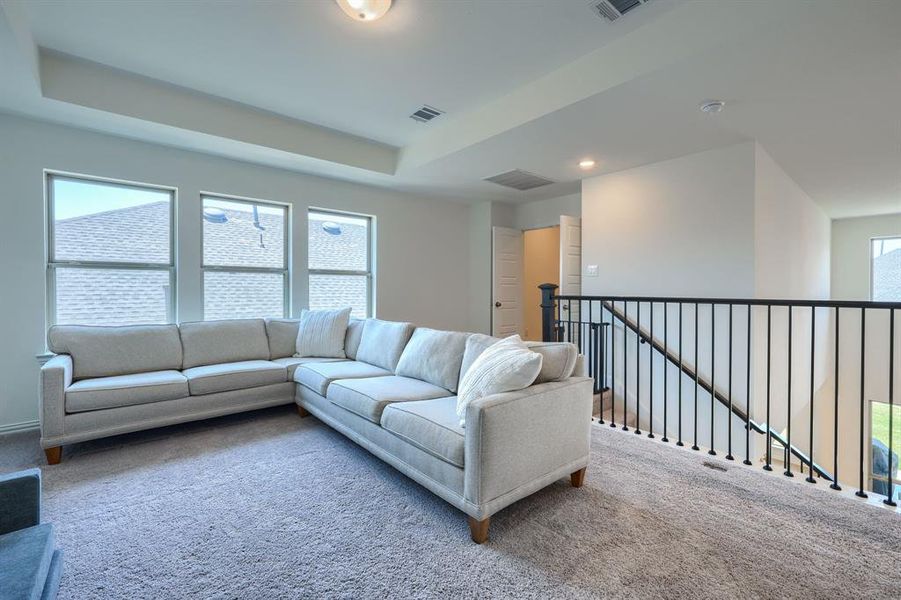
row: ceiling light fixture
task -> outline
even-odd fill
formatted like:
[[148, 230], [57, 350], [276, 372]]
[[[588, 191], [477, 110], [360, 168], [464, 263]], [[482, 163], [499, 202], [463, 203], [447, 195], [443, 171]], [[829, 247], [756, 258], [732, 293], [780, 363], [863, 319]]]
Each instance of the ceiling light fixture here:
[[392, 5], [392, 0], [335, 0], [344, 13], [355, 20], [367, 22], [377, 20], [386, 14]]
[[723, 111], [725, 106], [725, 102], [720, 100], [705, 100], [699, 104], [699, 108], [703, 113], [708, 114], [717, 114]]
[[584, 159], [579, 162], [579, 166], [580, 168], [585, 170], [593, 168], [596, 164], [594, 160], [590, 159]]

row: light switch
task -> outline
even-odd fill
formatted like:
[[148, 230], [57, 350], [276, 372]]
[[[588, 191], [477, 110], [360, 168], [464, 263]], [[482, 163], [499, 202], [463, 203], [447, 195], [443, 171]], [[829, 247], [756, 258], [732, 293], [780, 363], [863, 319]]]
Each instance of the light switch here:
[[597, 277], [598, 275], [598, 265], [587, 265], [586, 268], [586, 276], [593, 277]]

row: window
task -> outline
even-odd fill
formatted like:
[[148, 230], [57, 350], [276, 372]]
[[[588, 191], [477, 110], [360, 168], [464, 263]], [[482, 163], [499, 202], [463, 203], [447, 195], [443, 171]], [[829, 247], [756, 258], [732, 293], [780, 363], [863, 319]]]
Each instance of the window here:
[[243, 318], [286, 317], [288, 304], [288, 211], [287, 206], [263, 202], [208, 196], [202, 196], [203, 235], [203, 312], [205, 320]]
[[48, 321], [52, 324], [118, 325], [175, 322], [174, 298], [175, 278], [173, 228], [174, 190], [52, 174], [47, 175], [48, 216]]
[[313, 210], [309, 211], [309, 304], [311, 309], [330, 309], [352, 307], [352, 317], [365, 318], [372, 315], [372, 286], [371, 233], [372, 221], [370, 217]]
[[[871, 470], [872, 490], [877, 494], [887, 495], [890, 459], [891, 455], [891, 474], [893, 482], [893, 496], [896, 501], [901, 500], [901, 491], [898, 487], [901, 483], [898, 471], [901, 452], [901, 405], [890, 406], [889, 403], [872, 401], [870, 405], [871, 411]], [[891, 415], [892, 433], [891, 437], [892, 453], [888, 452], [890, 440], [889, 441], [890, 407]]]
[[901, 237], [888, 237], [871, 239], [871, 301], [901, 301]]

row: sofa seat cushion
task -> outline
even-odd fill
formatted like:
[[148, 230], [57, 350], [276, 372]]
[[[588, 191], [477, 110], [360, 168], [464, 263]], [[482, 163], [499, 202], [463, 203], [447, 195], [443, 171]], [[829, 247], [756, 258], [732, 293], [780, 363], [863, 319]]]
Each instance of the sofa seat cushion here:
[[287, 370], [287, 381], [293, 381], [295, 372], [298, 366], [302, 364], [343, 361], [347, 359], [336, 358], [314, 357], [300, 357], [290, 356], [288, 357], [273, 359], [272, 362], [285, 366]]
[[388, 375], [388, 376], [354, 379], [336, 380], [328, 388], [327, 399], [339, 406], [377, 424], [380, 422], [385, 407], [392, 403], [413, 401], [437, 398], [450, 394], [447, 390], [421, 380], [400, 376]]
[[54, 553], [54, 530], [51, 524], [45, 523], [12, 532], [0, 537], [0, 598], [31, 599], [37, 600], [41, 598], [49, 574]]
[[287, 369], [285, 365], [270, 361], [262, 360], [250, 360], [195, 367], [183, 371], [188, 380], [190, 394], [194, 396], [258, 387], [287, 381]]
[[338, 380], [349, 379], [378, 377], [392, 374], [390, 371], [364, 362], [345, 360], [333, 362], [311, 363], [301, 365], [295, 370], [294, 381], [325, 397], [331, 383]]
[[188, 379], [180, 372], [175, 370], [167, 370], [79, 380], [65, 390], [65, 404], [66, 412], [73, 413], [150, 403], [184, 398], [189, 395]]
[[460, 425], [456, 412], [456, 396], [442, 398], [391, 404], [385, 408], [381, 420], [382, 427], [415, 446], [450, 464], [464, 468], [464, 453], [465, 431]]

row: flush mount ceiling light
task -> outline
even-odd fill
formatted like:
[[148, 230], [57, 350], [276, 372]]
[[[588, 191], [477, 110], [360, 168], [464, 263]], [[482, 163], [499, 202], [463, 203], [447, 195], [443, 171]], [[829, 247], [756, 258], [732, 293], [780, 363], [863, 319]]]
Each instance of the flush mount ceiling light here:
[[335, 0], [341, 9], [350, 17], [358, 21], [373, 21], [378, 19], [385, 15], [391, 7], [393, 0]]
[[596, 163], [593, 159], [584, 159], [579, 162], [579, 167], [584, 170], [590, 169], [594, 167]]
[[725, 106], [725, 102], [720, 100], [706, 100], [699, 103], [699, 108], [703, 113], [708, 114], [717, 114], [723, 111]]

